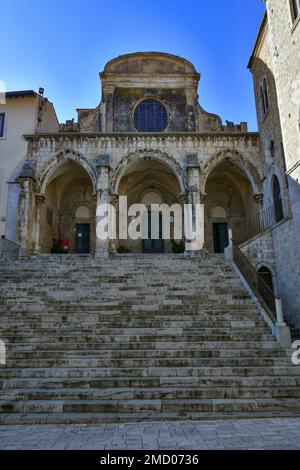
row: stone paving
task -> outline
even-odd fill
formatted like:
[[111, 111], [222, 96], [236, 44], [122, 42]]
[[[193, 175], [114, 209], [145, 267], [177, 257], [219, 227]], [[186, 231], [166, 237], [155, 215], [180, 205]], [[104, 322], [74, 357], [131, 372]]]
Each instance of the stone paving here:
[[256, 419], [252, 420], [204, 421], [195, 422], [116, 424], [90, 425], [15, 425], [0, 426], [0, 450], [6, 450], [143, 450], [187, 450], [258, 449], [266, 450], [277, 449], [300, 450], [300, 419]]

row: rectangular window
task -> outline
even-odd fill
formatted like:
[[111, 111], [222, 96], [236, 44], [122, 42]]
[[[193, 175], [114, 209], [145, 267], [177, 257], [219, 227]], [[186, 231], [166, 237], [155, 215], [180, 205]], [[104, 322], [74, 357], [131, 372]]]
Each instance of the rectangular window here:
[[0, 138], [3, 138], [4, 137], [4, 133], [5, 117], [5, 113], [0, 113]]
[[300, 0], [291, 0], [291, 4], [292, 12], [293, 21], [295, 21], [300, 15]]

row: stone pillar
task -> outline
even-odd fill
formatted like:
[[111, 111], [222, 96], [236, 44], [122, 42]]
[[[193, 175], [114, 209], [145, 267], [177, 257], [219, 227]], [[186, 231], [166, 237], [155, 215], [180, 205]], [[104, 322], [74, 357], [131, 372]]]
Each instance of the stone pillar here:
[[[197, 155], [187, 155], [187, 172], [188, 188], [187, 201], [190, 209], [189, 212], [190, 217], [185, 214], [185, 223], [188, 223], [194, 232], [196, 229], [196, 222], [198, 222], [200, 230], [200, 238], [195, 241], [186, 239], [186, 253], [196, 252], [203, 249], [204, 243], [204, 203], [205, 195], [200, 193], [200, 170]], [[196, 217], [196, 211], [198, 208], [198, 214], [197, 212], [198, 221]]]
[[[106, 216], [109, 225], [109, 210], [110, 196], [109, 161], [109, 155], [102, 155], [98, 158], [97, 165], [97, 193], [96, 216], [96, 248], [95, 257], [104, 257], [109, 255], [110, 241], [108, 236], [106, 239], [100, 239], [97, 227], [99, 223], [103, 218], [104, 215], [103, 210], [107, 210]], [[100, 206], [103, 208], [102, 212], [100, 212]]]
[[33, 232], [34, 240], [34, 250], [35, 252], [39, 252], [41, 251], [40, 242], [40, 222], [41, 210], [42, 206], [45, 202], [45, 197], [41, 194], [36, 194], [35, 197], [35, 206], [34, 227], [34, 234]]
[[32, 251], [34, 243], [33, 240], [33, 231], [34, 195], [34, 180], [31, 178], [19, 177], [18, 181], [20, 189], [19, 197], [18, 210], [17, 235], [17, 243], [25, 250]]
[[262, 193], [258, 193], [254, 195], [253, 198], [257, 206], [258, 214], [257, 219], [259, 220], [260, 230], [263, 231], [266, 227], [265, 226], [265, 222], [264, 217], [262, 212], [263, 210], [264, 198], [264, 194]]

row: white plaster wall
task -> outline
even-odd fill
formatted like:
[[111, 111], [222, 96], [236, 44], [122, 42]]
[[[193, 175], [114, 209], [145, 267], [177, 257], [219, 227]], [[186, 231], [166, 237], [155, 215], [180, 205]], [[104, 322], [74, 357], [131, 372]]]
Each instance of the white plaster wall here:
[[[0, 140], [0, 167], [3, 171], [3, 183], [1, 189], [0, 200], [0, 235], [4, 235], [6, 223], [2, 219], [7, 217], [7, 199], [9, 186], [7, 183], [10, 179], [18, 164], [26, 157], [27, 151], [27, 143], [22, 134], [34, 132], [36, 121], [36, 114], [37, 110], [35, 97], [27, 97], [25, 98], [8, 99], [5, 105], [0, 105], [0, 112], [5, 112], [5, 138]], [[11, 232], [9, 236], [14, 236]], [[10, 208], [14, 211], [14, 208]]]

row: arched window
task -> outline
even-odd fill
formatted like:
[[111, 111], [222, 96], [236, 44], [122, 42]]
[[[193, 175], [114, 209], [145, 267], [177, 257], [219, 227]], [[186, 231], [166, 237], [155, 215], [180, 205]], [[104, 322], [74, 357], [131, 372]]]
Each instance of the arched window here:
[[262, 108], [263, 117], [265, 116], [269, 108], [269, 103], [268, 86], [266, 77], [264, 77], [261, 84], [260, 89], [261, 108]]
[[261, 85], [260, 90], [260, 92], [261, 106], [263, 114], [263, 117], [266, 113], [266, 108], [264, 94], [263, 88]]
[[276, 222], [282, 221], [283, 217], [283, 210], [282, 197], [280, 185], [277, 176], [274, 176], [273, 185], [273, 199], [274, 203], [275, 213]]
[[258, 271], [258, 272], [261, 277], [270, 288], [273, 292], [273, 283], [272, 274], [270, 270], [266, 266], [262, 266]]
[[267, 84], [267, 80], [265, 77], [263, 80], [263, 84], [264, 96], [265, 100], [266, 110], [268, 110], [269, 106], [268, 88]]
[[153, 99], [146, 99], [138, 104], [134, 112], [134, 122], [136, 127], [138, 131], [143, 132], [159, 132], [163, 131], [166, 127], [168, 122], [168, 114], [166, 109], [160, 101]]
[[273, 161], [275, 158], [275, 147], [274, 140], [271, 140], [269, 145], [270, 157]]

